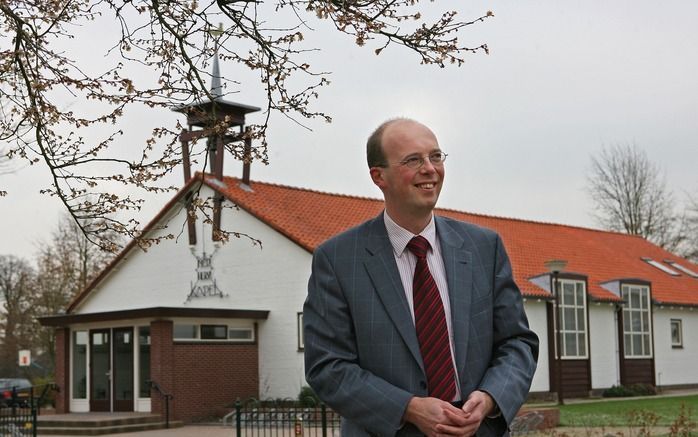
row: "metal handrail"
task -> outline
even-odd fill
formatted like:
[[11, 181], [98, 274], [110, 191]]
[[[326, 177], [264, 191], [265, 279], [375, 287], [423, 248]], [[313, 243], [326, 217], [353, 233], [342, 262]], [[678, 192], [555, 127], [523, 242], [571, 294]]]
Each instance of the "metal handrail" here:
[[37, 414], [40, 414], [41, 408], [47, 395], [49, 392], [49, 390], [57, 392], [60, 392], [60, 387], [54, 382], [50, 382], [40, 385], [32, 386], [31, 391], [31, 396], [34, 400], [34, 389], [37, 388], [44, 387], [35, 403], [37, 410]]
[[165, 427], [169, 429], [169, 401], [174, 398], [174, 396], [164, 391], [160, 385], [156, 382], [151, 379], [148, 383], [152, 389], [157, 390], [165, 401], [165, 418], [166, 420]]
[[[237, 415], [238, 414], [238, 410], [236, 409], [234, 409], [223, 417], [222, 421], [223, 427], [226, 427], [227, 425], [227, 421], [232, 417]], [[231, 426], [232, 424], [232, 419], [231, 421]]]

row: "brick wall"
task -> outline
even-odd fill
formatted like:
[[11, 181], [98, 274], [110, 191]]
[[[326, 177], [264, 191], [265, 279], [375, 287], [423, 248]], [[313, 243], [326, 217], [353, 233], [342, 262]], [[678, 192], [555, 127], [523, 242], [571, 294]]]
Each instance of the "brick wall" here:
[[174, 345], [174, 358], [176, 365], [174, 370], [175, 386], [175, 415], [179, 420], [192, 421], [212, 417], [222, 408], [232, 406], [237, 398], [259, 397], [258, 355], [256, 344], [234, 344], [188, 343]]
[[56, 413], [68, 413], [70, 405], [70, 374], [69, 376], [70, 368], [69, 362], [70, 354], [70, 330], [67, 328], [57, 328], [55, 331], [55, 381], [59, 388], [59, 390], [55, 397], [56, 406], [55, 404]]
[[[174, 394], [173, 373], [173, 368], [174, 364], [173, 353], [172, 332], [173, 323], [170, 321], [157, 320], [150, 323], [151, 344], [150, 353], [150, 376], [152, 381], [157, 383], [167, 393]], [[165, 405], [161, 396], [156, 390], [151, 390], [151, 411], [156, 414], [165, 415]], [[172, 418], [172, 411], [174, 400], [170, 406], [170, 417]]]
[[[174, 344], [172, 340], [172, 321], [153, 321], [151, 325], [151, 379], [156, 382], [167, 392], [175, 396], [170, 403], [170, 418], [190, 422], [211, 417], [224, 408], [232, 405], [237, 398], [259, 397], [259, 358], [257, 344], [185, 343]], [[154, 390], [151, 394], [151, 411], [156, 414], [165, 415], [164, 401]]]

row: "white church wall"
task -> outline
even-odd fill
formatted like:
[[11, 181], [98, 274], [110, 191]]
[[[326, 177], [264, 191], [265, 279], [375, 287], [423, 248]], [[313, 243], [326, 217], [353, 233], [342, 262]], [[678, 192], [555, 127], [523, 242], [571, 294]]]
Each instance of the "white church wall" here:
[[544, 392], [549, 391], [549, 381], [550, 375], [549, 370], [547, 324], [546, 302], [541, 300], [526, 299], [524, 305], [530, 327], [539, 336], [539, 355], [537, 368], [532, 383], [531, 392]]
[[617, 324], [614, 305], [609, 303], [589, 302], [589, 327], [591, 379], [592, 389], [604, 389], [620, 383]]
[[[658, 386], [689, 384], [696, 384], [698, 380], [698, 370], [695, 369], [698, 362], [698, 312], [695, 308], [677, 307], [662, 307], [654, 306], [653, 313], [654, 346], [655, 366], [655, 381]], [[681, 321], [682, 346], [678, 347], [672, 346], [671, 337], [671, 319]]]

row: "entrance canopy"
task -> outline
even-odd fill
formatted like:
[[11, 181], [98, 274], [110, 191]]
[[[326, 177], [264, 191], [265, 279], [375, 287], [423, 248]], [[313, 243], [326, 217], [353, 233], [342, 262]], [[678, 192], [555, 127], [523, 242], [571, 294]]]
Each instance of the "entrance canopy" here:
[[156, 307], [127, 310], [111, 311], [95, 313], [54, 315], [39, 318], [40, 323], [44, 326], [64, 327], [72, 324], [81, 323], [88, 323], [104, 321], [111, 321], [126, 320], [142, 318], [161, 318], [180, 317], [203, 318], [223, 318], [262, 319], [267, 319], [269, 314], [268, 310], [251, 310], [207, 308]]

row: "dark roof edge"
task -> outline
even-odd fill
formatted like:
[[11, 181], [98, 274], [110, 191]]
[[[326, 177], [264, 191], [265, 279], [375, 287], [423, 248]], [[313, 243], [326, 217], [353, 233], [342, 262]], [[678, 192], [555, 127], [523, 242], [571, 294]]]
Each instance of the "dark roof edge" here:
[[599, 284], [606, 284], [614, 282], [618, 282], [623, 284], [634, 285], [645, 285], [652, 286], [652, 281], [643, 278], [633, 277], [619, 277], [615, 278], [601, 282]]
[[49, 326], [60, 327], [76, 323], [85, 323], [101, 321], [109, 321], [124, 320], [142, 318], [187, 317], [195, 318], [228, 318], [267, 319], [269, 314], [269, 310], [220, 309], [222, 308], [192, 308], [170, 307], [153, 307], [149, 308], [145, 308], [111, 311], [96, 313], [58, 315], [39, 317], [38, 319], [43, 326]]
[[621, 303], [624, 302], [622, 298], [614, 296], [615, 297], [599, 297], [595, 296], [590, 293], [588, 293], [589, 300], [595, 302]]
[[654, 299], [652, 299], [653, 304], [656, 305], [664, 306], [677, 307], [698, 308], [698, 303], [675, 302], [669, 301], [661, 301]]
[[[66, 309], [68, 313], [75, 309], [91, 292], [112, 270], [116, 266], [123, 260], [130, 251], [138, 245], [138, 239], [132, 239], [116, 257], [105, 267], [99, 273], [80, 293], [75, 296]], [[160, 211], [143, 229], [140, 235], [146, 235], [154, 229], [157, 224], [180, 200], [196, 183], [203, 184], [203, 177], [196, 175], [190, 179]]]

